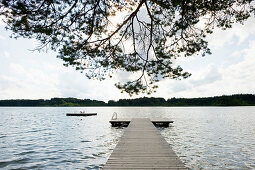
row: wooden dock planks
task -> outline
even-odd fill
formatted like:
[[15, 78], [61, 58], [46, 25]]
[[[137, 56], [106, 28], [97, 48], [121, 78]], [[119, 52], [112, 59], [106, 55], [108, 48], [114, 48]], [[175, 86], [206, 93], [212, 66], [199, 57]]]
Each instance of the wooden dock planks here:
[[145, 169], [187, 169], [162, 136], [149, 119], [143, 119], [137, 118], [132, 120], [128, 127], [125, 131], [119, 142], [103, 168], [104, 170], [117, 169], [140, 169], [138, 170]]

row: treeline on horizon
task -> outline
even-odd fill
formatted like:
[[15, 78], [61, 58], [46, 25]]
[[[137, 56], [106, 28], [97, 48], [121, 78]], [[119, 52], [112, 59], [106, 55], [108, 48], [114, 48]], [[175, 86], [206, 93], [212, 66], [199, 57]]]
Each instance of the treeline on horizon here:
[[25, 107], [32, 106], [51, 106], [55, 107], [90, 106], [255, 106], [255, 95], [251, 94], [238, 94], [234, 95], [225, 96], [227, 95], [211, 97], [193, 98], [173, 98], [166, 100], [163, 98], [156, 98], [152, 97], [150, 98], [146, 97], [133, 99], [121, 99], [117, 101], [111, 100], [107, 102], [87, 99], [67, 98], [53, 98], [49, 100], [42, 99], [34, 100], [22, 99], [4, 100], [0, 100], [0, 106], [21, 106]]

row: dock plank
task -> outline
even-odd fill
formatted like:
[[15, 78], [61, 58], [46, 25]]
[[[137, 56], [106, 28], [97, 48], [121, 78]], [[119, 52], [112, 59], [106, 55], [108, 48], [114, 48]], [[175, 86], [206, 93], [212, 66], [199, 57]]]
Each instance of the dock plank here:
[[136, 118], [137, 119], [132, 119], [129, 125], [125, 131], [119, 142], [103, 168], [104, 170], [113, 169], [158, 169], [187, 169], [184, 165], [179, 158], [170, 147], [169, 145], [161, 135], [160, 133], [155, 127], [150, 119]]

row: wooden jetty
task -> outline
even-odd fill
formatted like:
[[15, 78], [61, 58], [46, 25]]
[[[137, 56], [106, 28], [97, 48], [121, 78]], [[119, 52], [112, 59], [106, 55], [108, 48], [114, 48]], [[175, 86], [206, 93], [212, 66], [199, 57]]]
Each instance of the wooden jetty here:
[[187, 169], [165, 140], [149, 119], [136, 118], [131, 121], [128, 127], [125, 131], [119, 142], [103, 168], [104, 170], [121, 169], [121, 170], [126, 169], [136, 169], [140, 170], [144, 169], [148, 170], [149, 169], [153, 170], [158, 169]]
[[67, 113], [66, 116], [93, 116], [97, 115], [97, 113]]
[[[109, 122], [111, 123], [113, 127], [120, 126], [128, 126], [131, 121], [131, 118], [121, 118], [114, 120], [110, 120]], [[171, 123], [175, 122], [171, 120], [162, 120], [158, 119], [154, 119], [150, 121], [156, 126], [168, 127], [170, 123]]]

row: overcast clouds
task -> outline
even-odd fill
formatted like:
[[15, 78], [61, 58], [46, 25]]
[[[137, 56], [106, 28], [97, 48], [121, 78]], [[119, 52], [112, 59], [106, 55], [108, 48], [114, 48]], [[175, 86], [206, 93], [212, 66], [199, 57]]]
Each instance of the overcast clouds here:
[[[35, 45], [33, 40], [21, 39], [16, 40], [9, 38], [10, 32], [5, 31], [3, 23], [0, 23], [0, 99], [37, 99], [42, 98], [46, 99], [54, 97], [68, 97], [87, 98], [107, 101], [112, 99], [129, 98], [128, 94], [121, 94], [119, 90], [115, 88], [114, 84], [119, 79], [125, 79], [124, 74], [120, 74], [114, 78], [99, 82], [94, 80], [89, 80], [82, 74], [70, 67], [68, 68], [64, 67], [61, 60], [56, 58], [56, 53], [51, 52], [45, 53], [32, 52], [28, 49], [33, 49]], [[235, 94], [240, 93], [250, 93], [254, 94], [255, 80], [255, 30], [255, 19], [250, 19], [243, 25], [236, 25], [230, 30], [224, 31], [218, 30], [208, 38], [210, 47], [213, 54], [205, 57], [196, 56], [187, 58], [182, 58], [177, 61], [185, 70], [191, 72], [192, 76], [188, 79], [179, 81], [177, 80], [164, 80], [159, 83], [159, 90], [151, 96], [158, 97], [163, 97], [167, 99], [173, 97], [198, 97]], [[144, 96], [143, 94], [138, 96], [133, 96], [133, 98]]]

